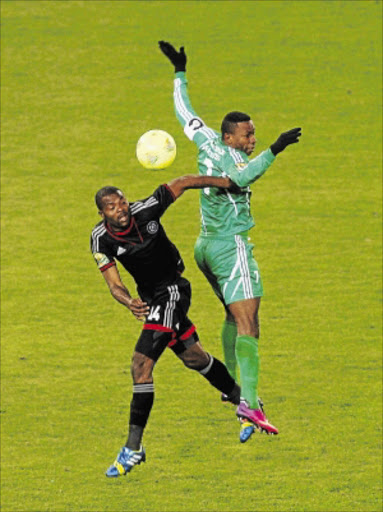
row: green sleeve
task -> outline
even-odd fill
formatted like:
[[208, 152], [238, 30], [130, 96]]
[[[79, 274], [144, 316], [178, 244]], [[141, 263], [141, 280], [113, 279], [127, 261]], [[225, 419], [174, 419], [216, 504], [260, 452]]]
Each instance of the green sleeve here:
[[226, 155], [223, 169], [232, 181], [240, 187], [245, 187], [251, 184], [262, 176], [275, 159], [275, 157], [269, 148], [247, 163], [243, 162], [235, 162], [231, 155]]
[[216, 138], [218, 135], [215, 131], [206, 126], [204, 122], [197, 114], [194, 110], [191, 104], [188, 93], [187, 82], [185, 72], [177, 72], [174, 82], [174, 105], [177, 118], [182, 126], [187, 137], [199, 147], [210, 139]]

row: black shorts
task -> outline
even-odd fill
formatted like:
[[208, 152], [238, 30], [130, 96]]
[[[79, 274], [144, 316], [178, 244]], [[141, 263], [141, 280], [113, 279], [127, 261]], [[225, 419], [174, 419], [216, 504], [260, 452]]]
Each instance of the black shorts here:
[[135, 350], [156, 361], [168, 345], [177, 355], [181, 353], [199, 340], [195, 327], [187, 315], [191, 301], [191, 287], [189, 282], [185, 278], [181, 277], [170, 285], [159, 289], [149, 301], [147, 301], [150, 311], [147, 317], [140, 337], [137, 343]]

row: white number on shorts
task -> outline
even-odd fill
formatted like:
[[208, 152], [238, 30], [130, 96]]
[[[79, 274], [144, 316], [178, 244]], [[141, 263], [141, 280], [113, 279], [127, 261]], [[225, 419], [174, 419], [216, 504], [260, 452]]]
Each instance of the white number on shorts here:
[[149, 316], [148, 315], [147, 320], [152, 320], [159, 321], [160, 319], [160, 310], [161, 306], [157, 305], [159, 306], [152, 306]]
[[254, 271], [256, 279], [256, 283], [260, 282], [259, 281], [259, 271], [257, 270], [255, 271]]

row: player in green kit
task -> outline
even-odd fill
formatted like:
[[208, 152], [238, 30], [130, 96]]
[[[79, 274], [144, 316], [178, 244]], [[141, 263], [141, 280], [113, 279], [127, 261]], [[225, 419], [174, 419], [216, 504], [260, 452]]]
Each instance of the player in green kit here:
[[278, 435], [278, 429], [269, 423], [265, 415], [258, 394], [259, 356], [258, 351], [259, 327], [258, 312], [263, 291], [262, 282], [258, 266], [252, 254], [253, 245], [249, 243], [248, 232], [254, 225], [250, 209], [250, 185], [263, 175], [274, 160], [276, 155], [290, 145], [299, 141], [301, 129], [295, 128], [280, 135], [277, 141], [255, 158], [249, 159], [255, 147], [256, 142], [254, 125], [250, 117], [242, 112], [231, 112], [222, 120], [221, 134], [209, 128], [193, 109], [188, 96], [186, 75], [186, 56], [182, 46], [179, 52], [169, 43], [160, 40], [159, 47], [175, 67], [174, 102], [177, 117], [184, 129], [186, 136], [197, 145], [199, 171], [201, 175], [227, 176], [240, 188], [236, 192], [214, 189], [203, 189], [200, 194], [201, 232], [195, 246], [195, 260], [225, 308], [226, 316], [222, 331], [222, 340], [225, 362], [230, 375], [235, 379], [237, 363], [240, 371], [241, 391], [241, 402], [237, 409], [237, 415], [241, 421], [240, 441], [245, 443], [256, 429]]

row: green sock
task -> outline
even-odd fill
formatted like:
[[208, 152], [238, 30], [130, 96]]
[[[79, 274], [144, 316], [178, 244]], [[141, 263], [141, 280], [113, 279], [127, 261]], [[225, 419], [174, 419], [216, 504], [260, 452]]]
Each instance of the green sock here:
[[240, 370], [241, 392], [241, 397], [245, 398], [248, 403], [250, 408], [255, 409], [259, 409], [258, 398], [258, 384], [259, 364], [260, 366], [258, 351], [258, 339], [251, 336], [243, 335], [239, 335], [236, 339], [236, 348], [235, 352]]
[[231, 377], [236, 381], [236, 369], [237, 363], [235, 351], [237, 332], [236, 324], [233, 322], [228, 322], [226, 319], [223, 324], [222, 329], [221, 335], [223, 352], [224, 357], [225, 365]]

